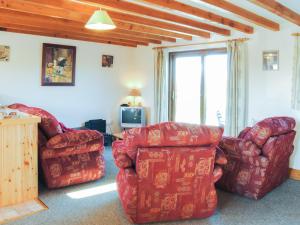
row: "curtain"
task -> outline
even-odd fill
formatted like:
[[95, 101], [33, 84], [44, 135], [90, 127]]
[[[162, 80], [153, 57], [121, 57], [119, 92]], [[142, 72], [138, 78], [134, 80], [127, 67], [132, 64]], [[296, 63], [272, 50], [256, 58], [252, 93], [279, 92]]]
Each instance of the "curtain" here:
[[155, 66], [154, 83], [155, 81], [154, 88], [154, 103], [155, 123], [158, 123], [168, 121], [168, 82], [166, 68], [166, 62], [163, 49], [156, 49], [155, 51], [154, 58]]
[[294, 63], [293, 69], [292, 94], [292, 108], [298, 110], [300, 110], [300, 36], [296, 36], [295, 44]]
[[228, 61], [228, 69], [227, 92], [227, 102], [225, 124], [225, 135], [232, 136], [237, 136], [240, 131], [245, 128], [246, 124], [247, 116], [247, 110], [248, 100], [247, 91], [248, 80], [247, 73], [247, 45], [244, 41], [238, 40], [234, 40], [227, 43]]

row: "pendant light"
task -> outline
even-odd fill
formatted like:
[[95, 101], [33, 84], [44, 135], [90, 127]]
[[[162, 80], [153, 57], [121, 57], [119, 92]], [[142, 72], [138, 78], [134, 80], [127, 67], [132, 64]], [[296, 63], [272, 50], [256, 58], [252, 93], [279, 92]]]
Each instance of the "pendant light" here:
[[85, 28], [89, 29], [98, 30], [111, 30], [116, 28], [115, 24], [114, 23], [107, 12], [104, 10], [99, 9], [101, 10], [96, 10], [90, 18], [88, 22], [86, 23]]

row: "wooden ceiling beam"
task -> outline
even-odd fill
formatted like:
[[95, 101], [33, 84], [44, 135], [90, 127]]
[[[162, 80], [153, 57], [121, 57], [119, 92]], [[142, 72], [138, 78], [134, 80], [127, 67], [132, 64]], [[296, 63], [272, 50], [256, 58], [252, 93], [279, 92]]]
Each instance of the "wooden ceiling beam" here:
[[299, 26], [300, 26], [300, 14], [292, 10], [280, 3], [274, 0], [251, 0], [249, 1], [273, 13], [295, 24]]
[[[174, 31], [187, 34], [192, 35], [198, 36], [206, 38], [210, 38], [210, 33], [197, 29], [191, 28], [184, 26], [152, 19], [147, 18], [130, 14], [109, 10], [106, 9], [109, 14], [113, 20], [122, 21], [126, 21], [131, 22], [137, 24], [160, 28], [165, 29], [170, 31]], [[78, 3], [69, 1], [39, 0], [25, 0], [32, 3], [33, 2], [39, 4], [43, 4], [44, 7], [50, 7], [54, 8], [59, 12], [61, 12], [61, 16], [65, 16], [67, 11], [69, 18], [72, 16], [77, 17], [77, 20], [83, 20], [83, 17], [79, 15], [74, 15], [74, 12], [80, 12], [81, 14], [85, 14], [89, 16], [98, 8], [93, 6]]]
[[201, 22], [183, 17], [179, 16], [169, 13], [158, 10], [132, 3], [118, 0], [77, 0], [80, 2], [90, 4], [98, 5], [99, 7], [111, 9], [116, 10], [121, 10], [123, 11], [136, 13], [142, 15], [144, 15], [165, 20], [192, 27], [217, 33], [225, 36], [229, 36], [231, 34], [230, 30], [222, 28]]
[[133, 31], [129, 31], [116, 28], [112, 31], [108, 32], [110, 33], [115, 34], [120, 34], [132, 36], [154, 40], [163, 41], [172, 42], [176, 42], [176, 38], [168, 37], [159, 35], [144, 33]]
[[149, 33], [157, 35], [161, 35], [163, 36], [179, 38], [187, 40], [192, 40], [192, 36], [184, 34], [178, 33], [171, 31], [154, 28], [155, 27], [144, 26], [137, 24], [119, 21], [114, 21], [115, 25], [121, 29], [131, 31], [135, 31], [143, 33]]
[[[63, 18], [68, 17], [66, 18], [70, 20], [82, 22], [86, 22], [95, 9], [94, 7], [86, 7], [76, 3], [69, 1], [65, 2], [63, 5], [61, 1], [54, 0], [56, 1], [46, 0], [48, 1], [40, 0], [2, 0], [0, 3], [0, 7], [13, 10], [24, 12], [29, 12], [33, 13], [37, 15], [42, 15], [57, 18]], [[144, 33], [133, 31], [123, 30], [118, 28], [109, 32], [112, 33], [128, 35], [153, 40], [173, 42], [177, 42], [175, 38], [158, 35]], [[81, 6], [80, 8], [77, 6]]]
[[226, 0], [201, 0], [201, 1], [215, 6], [223, 9], [224, 10], [228, 11], [240, 16], [245, 19], [255, 24], [274, 31], [279, 31], [280, 29], [280, 25], [277, 23], [249, 11], [234, 4], [233, 4]]
[[112, 37], [109, 33], [100, 33], [92, 31], [87, 30], [82, 28], [82, 24], [75, 22], [70, 22], [69, 20], [67, 24], [65, 20], [60, 19], [48, 18], [42, 17], [44, 16], [30, 15], [30, 14], [0, 9], [0, 13], [1, 15], [0, 20], [0, 24], [12, 24], [24, 26], [29, 26], [41, 28], [46, 30], [47, 29], [58, 30], [81, 33], [86, 37], [90, 36], [95, 35], [99, 38], [109, 39], [117, 41], [122, 41], [130, 43], [139, 43], [146, 46], [147, 42], [137, 41], [124, 39], [124, 37], [120, 38], [116, 38]]
[[[33, 1], [9, 0], [0, 0], [0, 8], [15, 11], [28, 13], [36, 15], [41, 15], [59, 19], [65, 19], [66, 22], [70, 23], [74, 21], [81, 22], [83, 28], [88, 19], [90, 15], [85, 15], [74, 11], [62, 9], [47, 7], [41, 4], [37, 4]], [[131, 34], [128, 31], [134, 31], [147, 34], [151, 34], [168, 37], [174, 38], [182, 38], [187, 40], [191, 40], [192, 36], [184, 34], [181, 34], [174, 32], [141, 25], [116, 21], [115, 22], [118, 28], [118, 30], [122, 30], [127, 31], [127, 35]], [[60, 1], [54, 1], [58, 4]], [[48, 1], [51, 2], [51, 0]]]
[[38, 35], [43, 36], [60, 38], [76, 40], [92, 42], [100, 43], [104, 44], [108, 44], [124, 46], [129, 47], [137, 47], [137, 45], [124, 42], [120, 42], [102, 39], [96, 39], [83, 36], [80, 36], [60, 33], [54, 32], [48, 32], [42, 31], [44, 32], [34, 31], [26, 31], [13, 28], [4, 28], [4, 31], [9, 32], [20, 33], [25, 34]]
[[140, 45], [147, 46], [148, 42], [141, 41], [137, 40], [136, 41], [132, 40], [128, 40], [120, 38], [115, 37], [111, 38], [109, 35], [105, 36], [100, 36], [96, 34], [91, 34], [87, 35], [86, 33], [78, 32], [75, 30], [61, 29], [63, 28], [53, 29], [45, 27], [38, 27], [27, 25], [20, 25], [13, 23], [3, 23], [0, 18], [0, 27], [6, 28], [12, 30], [10, 29], [15, 29], [21, 31], [35, 32], [39, 32], [44, 33], [42, 32], [53, 34], [63, 34], [63, 35], [67, 34], [74, 37], [84, 37], [89, 38], [93, 40], [109, 40], [121, 43], [127, 43], [133, 45]]
[[145, 2], [153, 4], [167, 8], [183, 12], [215, 22], [228, 26], [234, 29], [245, 33], [252, 34], [254, 31], [253, 27], [241, 23], [224, 17], [208, 11], [198, 8], [173, 0], [142, 0]]
[[114, 20], [122, 21], [126, 21], [138, 24], [141, 24], [153, 27], [157, 27], [160, 28], [177, 32], [184, 33], [189, 35], [193, 35], [198, 36], [204, 38], [209, 38], [211, 37], [210, 33], [202, 30], [191, 28], [184, 26], [166, 22], [151, 19], [133, 15], [107, 10], [109, 14], [112, 18]]

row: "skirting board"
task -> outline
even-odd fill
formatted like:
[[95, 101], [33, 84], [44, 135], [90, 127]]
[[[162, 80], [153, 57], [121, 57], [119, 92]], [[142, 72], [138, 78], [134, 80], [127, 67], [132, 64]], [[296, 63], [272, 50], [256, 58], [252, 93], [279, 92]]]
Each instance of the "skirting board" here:
[[43, 202], [38, 199], [34, 200], [33, 200], [22, 203], [16, 205], [4, 207], [0, 208], [0, 224], [2, 224], [16, 220], [23, 218], [21, 217], [29, 216], [38, 212], [45, 210], [49, 209], [48, 208]]
[[290, 169], [290, 178], [296, 180], [300, 181], [300, 170], [292, 169]]

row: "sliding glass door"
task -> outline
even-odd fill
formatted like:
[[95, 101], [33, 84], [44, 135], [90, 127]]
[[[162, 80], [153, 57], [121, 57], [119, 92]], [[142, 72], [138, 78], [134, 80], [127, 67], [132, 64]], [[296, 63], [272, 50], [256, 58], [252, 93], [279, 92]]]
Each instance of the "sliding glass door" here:
[[226, 105], [227, 77], [227, 55], [225, 49], [214, 49], [212, 50], [170, 53], [170, 73], [169, 88], [170, 92], [169, 107], [169, 119], [173, 121], [201, 124], [218, 125], [224, 125]]

